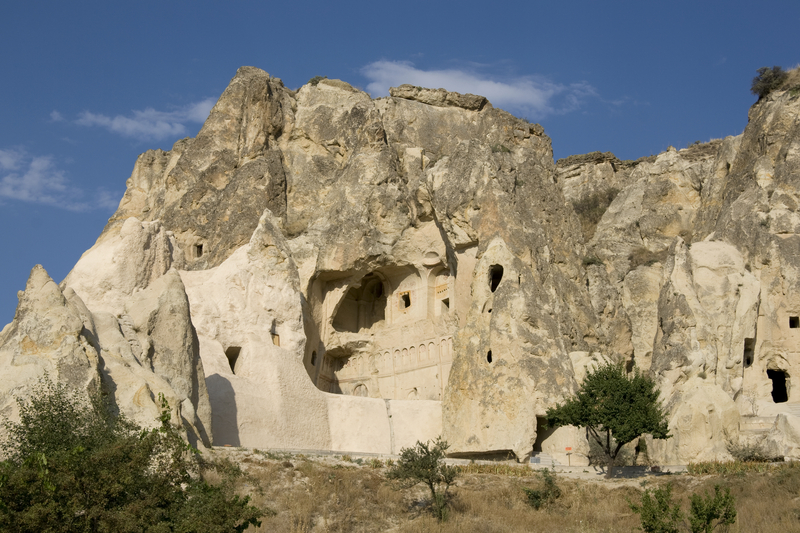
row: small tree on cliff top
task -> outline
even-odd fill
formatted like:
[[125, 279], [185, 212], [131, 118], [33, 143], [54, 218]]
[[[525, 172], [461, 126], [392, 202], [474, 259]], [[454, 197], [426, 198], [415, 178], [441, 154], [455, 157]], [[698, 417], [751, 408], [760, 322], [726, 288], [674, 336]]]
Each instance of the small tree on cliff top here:
[[561, 405], [548, 409], [547, 414], [548, 426], [555, 427], [569, 425], [585, 427], [593, 439], [604, 449], [608, 462], [608, 473], [610, 477], [618, 454], [622, 447], [645, 433], [651, 434], [654, 438], [661, 439], [669, 438], [667, 420], [659, 399], [659, 393], [653, 380], [642, 374], [636, 369], [632, 375], [628, 376], [621, 365], [610, 363], [588, 373], [578, 393]]
[[757, 69], [758, 75], [753, 78], [751, 85], [751, 92], [759, 97], [759, 101], [773, 91], [779, 89], [784, 82], [788, 78], [788, 73], [783, 70], [780, 66], [773, 66], [772, 68], [764, 67]]

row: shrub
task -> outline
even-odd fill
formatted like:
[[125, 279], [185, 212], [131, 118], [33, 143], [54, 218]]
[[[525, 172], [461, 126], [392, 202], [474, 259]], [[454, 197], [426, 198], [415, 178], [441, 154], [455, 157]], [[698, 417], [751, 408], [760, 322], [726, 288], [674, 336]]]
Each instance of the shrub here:
[[725, 530], [736, 521], [736, 513], [734, 499], [727, 487], [723, 493], [719, 485], [715, 485], [713, 497], [707, 493], [703, 496], [693, 494], [690, 498], [690, 513], [689, 520], [692, 533], [710, 533], [720, 525]]
[[[641, 524], [641, 530], [647, 533], [677, 533], [684, 524], [684, 516], [679, 504], [672, 502], [672, 484], [652, 490], [645, 490], [641, 499], [641, 506], [629, 502], [631, 509], [640, 516]], [[737, 520], [734, 499], [727, 487], [723, 493], [719, 485], [715, 485], [713, 496], [706, 493], [703, 497], [693, 493], [690, 498], [689, 530], [693, 533], [710, 533], [719, 526], [724, 531]]]
[[659, 252], [654, 252], [643, 246], [637, 248], [632, 251], [628, 258], [630, 266], [630, 270], [634, 270], [640, 266], [651, 266], [659, 262], [664, 262], [668, 256], [669, 250], [665, 249]]
[[555, 474], [547, 470], [543, 470], [539, 473], [542, 478], [543, 486], [541, 489], [535, 489], [523, 488], [528, 500], [528, 504], [538, 510], [551, 504], [562, 495], [561, 489], [557, 486]]
[[595, 193], [577, 201], [572, 204], [573, 209], [580, 219], [585, 239], [588, 241], [593, 235], [596, 227], [609, 206], [619, 193], [619, 189], [614, 188], [609, 189]]
[[652, 492], [648, 489], [643, 492], [640, 505], [629, 503], [631, 510], [640, 515], [641, 525], [641, 530], [647, 533], [677, 533], [683, 519], [683, 514], [679, 505], [672, 502], [672, 485], [668, 484], [663, 487], [656, 488]]
[[6, 422], [7, 437], [4, 443], [7, 459], [0, 464], [0, 530], [21, 533], [47, 531], [57, 532], [88, 531], [96, 532], [167, 531], [242, 532], [251, 525], [258, 525], [262, 511], [248, 504], [250, 499], [233, 495], [232, 483], [208, 484], [199, 477], [202, 466], [196, 459], [198, 452], [186, 444], [170, 421], [169, 407], [163, 397], [159, 429], [143, 430], [123, 417], [114, 416], [108, 402], [96, 394], [90, 401], [62, 385], [43, 380], [33, 392], [32, 399], [28, 401], [19, 400], [20, 423]]
[[425, 484], [431, 492], [433, 512], [440, 521], [447, 520], [448, 490], [459, 472], [455, 467], [446, 465], [443, 460], [447, 449], [449, 445], [439, 436], [435, 441], [423, 443], [419, 441], [411, 448], [402, 448], [400, 457], [396, 464], [392, 465], [387, 475], [388, 479], [398, 480], [402, 486], [408, 487], [421, 483]]
[[758, 75], [753, 78], [751, 85], [751, 93], [758, 96], [759, 100], [763, 98], [773, 91], [779, 89], [788, 76], [788, 73], [783, 70], [780, 66], [773, 66], [772, 68], [764, 67], [757, 69]]
[[319, 82], [323, 80], [323, 79], [327, 79], [327, 76], [315, 76], [310, 79], [308, 83], [309, 84], [313, 86], [317, 86]]
[[602, 260], [597, 257], [596, 255], [592, 254], [585, 256], [582, 261], [583, 266], [585, 267], [593, 265], [601, 265], [603, 264]]
[[727, 446], [727, 451], [733, 456], [736, 461], [743, 462], [758, 462], [765, 463], [774, 461], [776, 459], [768, 454], [765, 450], [762, 442], [750, 443], [745, 443], [743, 444], [731, 442]]

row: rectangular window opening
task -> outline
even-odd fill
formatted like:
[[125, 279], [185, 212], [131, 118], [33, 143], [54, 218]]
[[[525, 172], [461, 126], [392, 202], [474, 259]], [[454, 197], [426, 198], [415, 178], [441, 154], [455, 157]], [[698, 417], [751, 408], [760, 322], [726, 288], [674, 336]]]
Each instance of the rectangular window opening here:
[[793, 329], [800, 328], [800, 317], [796, 316], [790, 316], [789, 319], [789, 327]]
[[194, 248], [195, 248], [195, 257], [198, 258], [202, 257], [203, 253], [203, 244], [196, 244]]
[[744, 355], [743, 353], [744, 366], [745, 368], [749, 367], [753, 364], [754, 360], [755, 338], [744, 338]]
[[400, 294], [400, 308], [402, 309], [406, 309], [410, 307], [411, 305], [411, 301], [410, 292], [405, 292]]

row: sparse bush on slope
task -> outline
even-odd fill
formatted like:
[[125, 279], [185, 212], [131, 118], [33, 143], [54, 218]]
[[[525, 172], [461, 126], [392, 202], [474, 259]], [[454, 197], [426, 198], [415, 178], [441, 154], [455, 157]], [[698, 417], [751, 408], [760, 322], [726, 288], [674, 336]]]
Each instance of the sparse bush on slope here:
[[781, 66], [773, 66], [772, 68], [764, 67], [757, 69], [758, 75], [753, 78], [751, 85], [751, 92], [759, 97], [759, 101], [773, 91], [779, 89], [784, 82], [788, 78], [788, 73], [783, 70]]
[[443, 460], [447, 449], [449, 445], [439, 436], [435, 441], [423, 443], [418, 441], [414, 447], [401, 449], [400, 457], [396, 464], [391, 467], [387, 475], [389, 479], [397, 480], [406, 487], [419, 483], [423, 483], [430, 489], [432, 500], [432, 507], [437, 517], [440, 521], [446, 520], [448, 512], [448, 489], [458, 475], [458, 471], [455, 467], [446, 465]]

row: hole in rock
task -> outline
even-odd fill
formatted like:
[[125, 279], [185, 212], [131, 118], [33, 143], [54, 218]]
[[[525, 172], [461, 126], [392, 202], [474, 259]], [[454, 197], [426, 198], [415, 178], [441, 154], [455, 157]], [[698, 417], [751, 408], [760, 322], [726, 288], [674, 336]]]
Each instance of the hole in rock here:
[[788, 401], [787, 379], [787, 376], [785, 372], [781, 370], [767, 370], [767, 374], [773, 385], [772, 396], [774, 403], [783, 403]]
[[353, 394], [354, 396], [363, 397], [368, 397], [369, 393], [367, 387], [363, 384], [358, 384], [353, 390]]
[[198, 258], [202, 257], [203, 253], [203, 244], [196, 244], [194, 248], [195, 248], [195, 257]]
[[316, 366], [317, 351], [312, 351], [311, 358], [311, 364], [312, 366]]
[[490, 349], [487, 353], [487, 361], [488, 363], [492, 363], [492, 352]]
[[793, 329], [798, 328], [800, 328], [800, 317], [794, 316], [790, 316], [789, 319], [789, 327]]
[[450, 303], [449, 298], [444, 298], [446, 299], [441, 300], [443, 306], [443, 310], [448, 310], [450, 307]]
[[743, 355], [744, 367], [746, 368], [751, 366], [754, 360], [755, 338], [744, 338], [744, 351]]
[[490, 267], [489, 276], [490, 288], [491, 292], [495, 292], [502, 279], [503, 275], [503, 267], [500, 265], [493, 265]]
[[271, 333], [271, 335], [272, 341], [275, 346], [280, 346], [280, 338], [279, 334], [273, 333]]
[[409, 292], [405, 292], [400, 295], [400, 301], [401, 309], [406, 309], [410, 307], [411, 305], [411, 299], [410, 294]]
[[230, 366], [231, 372], [235, 374], [235, 367], [242, 347], [231, 346], [225, 350], [225, 354], [228, 360]]

